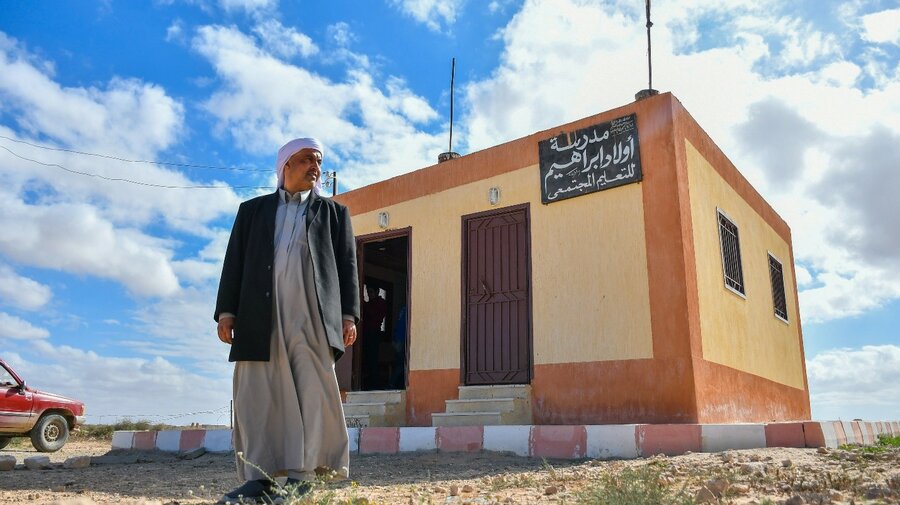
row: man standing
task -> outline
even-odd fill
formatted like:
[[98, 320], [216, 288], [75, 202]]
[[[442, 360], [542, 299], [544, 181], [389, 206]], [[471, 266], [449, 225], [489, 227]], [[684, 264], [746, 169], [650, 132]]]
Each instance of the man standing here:
[[287, 475], [287, 484], [308, 488], [317, 468], [326, 467], [346, 478], [349, 470], [349, 445], [334, 366], [335, 361], [356, 339], [356, 325], [360, 311], [354, 236], [347, 208], [317, 194], [315, 187], [321, 176], [322, 144], [314, 138], [292, 139], [279, 150], [276, 161], [279, 188], [272, 194], [257, 197], [240, 204], [225, 256], [215, 312], [220, 340], [231, 345], [229, 361], [235, 362], [233, 382], [234, 408], [234, 444], [238, 476], [247, 482], [222, 497], [220, 504], [242, 498], [260, 500], [272, 495], [276, 485], [269, 478]]

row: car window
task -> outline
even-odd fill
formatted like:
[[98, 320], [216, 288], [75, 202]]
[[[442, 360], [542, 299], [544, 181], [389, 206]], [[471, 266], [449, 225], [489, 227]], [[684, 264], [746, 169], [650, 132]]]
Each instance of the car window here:
[[7, 387], [19, 385], [9, 372], [2, 366], [0, 366], [0, 386], [7, 386]]

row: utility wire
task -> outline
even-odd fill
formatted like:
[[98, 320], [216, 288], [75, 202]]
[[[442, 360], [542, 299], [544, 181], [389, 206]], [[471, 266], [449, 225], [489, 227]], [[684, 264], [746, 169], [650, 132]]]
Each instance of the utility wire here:
[[73, 174], [97, 178], [109, 181], [130, 183], [143, 186], [167, 189], [272, 189], [272, 186], [241, 186], [219, 185], [187, 185], [183, 186], [175, 185], [167, 185], [144, 182], [125, 178], [110, 177], [99, 174], [77, 171], [55, 163], [47, 163], [22, 156], [4, 146], [0, 147], [14, 156], [20, 159], [48, 167], [55, 167]]
[[131, 163], [140, 163], [187, 168], [197, 168], [221, 170], [234, 171], [261, 172], [267, 172], [270, 170], [251, 168], [229, 167], [161, 161], [141, 160], [135, 160], [109, 155], [81, 151], [62, 148], [58, 148], [29, 142], [0, 135], [0, 138], [13, 142], [27, 145], [33, 147], [47, 150], [77, 154], [102, 158]]
[[189, 416], [204, 414], [208, 414], [227, 413], [230, 408], [230, 404], [222, 407], [211, 410], [206, 410], [194, 412], [175, 414], [88, 414], [88, 417], [102, 418], [107, 417], [111, 417], [127, 419], [134, 419], [143, 420], [149, 418], [153, 418], [162, 421], [177, 419]]

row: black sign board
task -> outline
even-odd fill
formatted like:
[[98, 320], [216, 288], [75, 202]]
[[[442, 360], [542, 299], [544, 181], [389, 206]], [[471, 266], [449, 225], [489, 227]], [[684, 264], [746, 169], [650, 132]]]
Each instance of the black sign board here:
[[539, 142], [539, 155], [542, 203], [546, 204], [639, 181], [642, 177], [638, 136], [635, 113], [608, 122], [595, 125]]

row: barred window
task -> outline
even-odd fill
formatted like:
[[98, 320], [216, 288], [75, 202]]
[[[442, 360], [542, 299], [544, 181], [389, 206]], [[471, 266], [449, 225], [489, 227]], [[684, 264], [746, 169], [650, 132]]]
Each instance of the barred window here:
[[738, 229], [734, 223], [720, 211], [718, 211], [718, 217], [720, 241], [722, 254], [724, 277], [725, 285], [741, 295], [745, 295], [745, 290], [740, 249]]
[[787, 314], [782, 263], [770, 254], [768, 256], [769, 270], [772, 288], [774, 311], [775, 315], [786, 322], [788, 321]]

